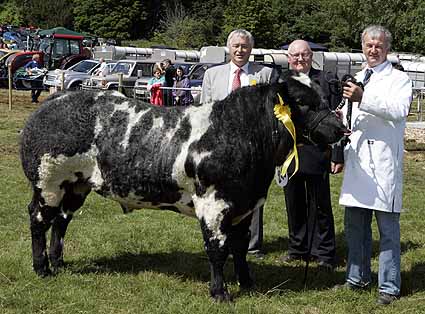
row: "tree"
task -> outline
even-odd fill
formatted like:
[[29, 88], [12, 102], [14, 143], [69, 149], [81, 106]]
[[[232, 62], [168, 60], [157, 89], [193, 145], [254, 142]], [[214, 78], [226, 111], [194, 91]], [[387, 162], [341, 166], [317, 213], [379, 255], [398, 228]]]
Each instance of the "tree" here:
[[20, 4], [21, 10], [27, 14], [23, 17], [25, 25], [32, 25], [36, 26], [40, 28], [51, 28], [59, 26], [63, 26], [68, 28], [72, 28], [73, 24], [73, 17], [72, 10], [73, 2], [72, 0], [66, 1], [57, 1], [35, 0], [23, 0]]
[[145, 6], [139, 1], [125, 0], [118, 1], [110, 0], [75, 0], [74, 13], [75, 17], [75, 27], [77, 30], [91, 33], [101, 37], [112, 38], [119, 40], [138, 38], [144, 28], [145, 22], [148, 16]]
[[18, 1], [16, 0], [8, 0], [10, 1], [0, 2], [0, 25], [10, 24], [11, 25], [20, 25], [24, 23], [24, 21], [21, 7], [18, 5]]

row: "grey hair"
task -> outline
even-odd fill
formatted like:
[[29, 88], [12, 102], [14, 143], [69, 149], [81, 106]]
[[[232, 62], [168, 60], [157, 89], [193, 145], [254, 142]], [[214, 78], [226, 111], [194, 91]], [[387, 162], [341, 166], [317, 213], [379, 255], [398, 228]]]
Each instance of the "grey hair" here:
[[382, 33], [384, 35], [386, 48], [390, 51], [392, 40], [392, 35], [390, 31], [386, 28], [380, 25], [371, 25], [364, 29], [361, 36], [362, 46], [364, 46], [364, 38], [367, 34], [371, 39], [375, 39], [379, 37]]
[[237, 30], [233, 30], [228, 36], [227, 41], [227, 46], [230, 50], [230, 45], [231, 39], [238, 36], [243, 38], [247, 38], [249, 43], [250, 43], [252, 49], [254, 46], [254, 38], [250, 32], [244, 29], [235, 29]]

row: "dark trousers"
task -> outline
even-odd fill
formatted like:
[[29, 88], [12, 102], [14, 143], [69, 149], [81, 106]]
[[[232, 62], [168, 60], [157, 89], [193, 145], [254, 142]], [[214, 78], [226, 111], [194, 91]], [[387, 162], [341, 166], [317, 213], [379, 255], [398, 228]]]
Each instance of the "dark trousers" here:
[[306, 259], [308, 255], [310, 241], [312, 240], [311, 252], [310, 257], [322, 261], [333, 264], [336, 262], [335, 253], [336, 249], [335, 240], [334, 217], [333, 217], [330, 194], [329, 177], [329, 173], [321, 175], [314, 175], [296, 174], [289, 180], [287, 185], [284, 189], [288, 222], [289, 235], [288, 254], [294, 257]]
[[33, 89], [32, 88], [31, 93], [32, 102], [37, 102], [42, 90], [40, 89]]
[[263, 206], [261, 206], [258, 210], [253, 213], [251, 222], [250, 227], [250, 240], [249, 244], [248, 251], [252, 252], [256, 252], [257, 251], [262, 250], [263, 240]]

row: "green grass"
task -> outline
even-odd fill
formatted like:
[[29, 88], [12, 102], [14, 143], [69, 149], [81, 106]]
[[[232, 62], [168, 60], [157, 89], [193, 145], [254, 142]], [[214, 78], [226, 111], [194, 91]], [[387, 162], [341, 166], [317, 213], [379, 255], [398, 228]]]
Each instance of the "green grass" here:
[[[405, 178], [404, 207], [407, 211], [401, 215], [402, 253], [402, 298], [389, 307], [379, 307], [374, 304], [377, 294], [375, 284], [371, 292], [358, 293], [349, 291], [337, 292], [330, 290], [332, 286], [343, 281], [345, 272], [345, 246], [343, 230], [343, 210], [338, 204], [337, 199], [342, 175], [332, 176], [332, 195], [337, 235], [338, 254], [342, 260], [335, 273], [320, 272], [315, 264], [311, 264], [306, 289], [302, 283], [305, 266], [301, 263], [288, 266], [280, 263], [277, 258], [286, 252], [288, 231], [282, 191], [272, 182], [265, 211], [265, 249], [268, 253], [263, 261], [249, 259], [256, 278], [257, 288], [253, 293], [240, 294], [232, 272], [232, 264], [228, 262], [225, 270], [230, 292], [235, 296], [235, 302], [228, 304], [217, 304], [211, 301], [208, 292], [209, 275], [208, 264], [204, 251], [200, 229], [196, 220], [170, 212], [142, 210], [124, 216], [116, 203], [91, 194], [83, 208], [78, 211], [68, 230], [65, 245], [66, 269], [56, 277], [41, 279], [31, 269], [31, 244], [26, 207], [30, 198], [30, 188], [23, 175], [18, 158], [18, 133], [28, 115], [36, 106], [30, 104], [29, 92], [15, 92], [13, 111], [8, 111], [6, 91], [0, 89], [0, 313], [55, 313], [260, 313], [297, 313], [310, 314], [333, 313], [425, 313], [425, 276], [424, 199], [425, 153], [407, 152], [405, 160]], [[377, 231], [374, 223], [374, 251], [372, 263], [376, 282], [377, 257]]]

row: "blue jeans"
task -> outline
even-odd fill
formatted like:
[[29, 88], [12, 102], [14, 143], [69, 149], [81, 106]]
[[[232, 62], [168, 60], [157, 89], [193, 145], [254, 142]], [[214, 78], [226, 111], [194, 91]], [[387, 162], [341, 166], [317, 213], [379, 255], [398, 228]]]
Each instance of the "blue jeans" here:
[[371, 227], [372, 216], [374, 212], [376, 218], [380, 236], [380, 250], [379, 261], [378, 284], [379, 292], [384, 292], [393, 295], [399, 295], [401, 282], [400, 269], [400, 227], [399, 222], [400, 214], [396, 213], [379, 211], [363, 208], [353, 207], [346, 207], [345, 212], [345, 232], [348, 249], [348, 254], [346, 280], [351, 284], [362, 287], [367, 286], [371, 281], [372, 230]]

